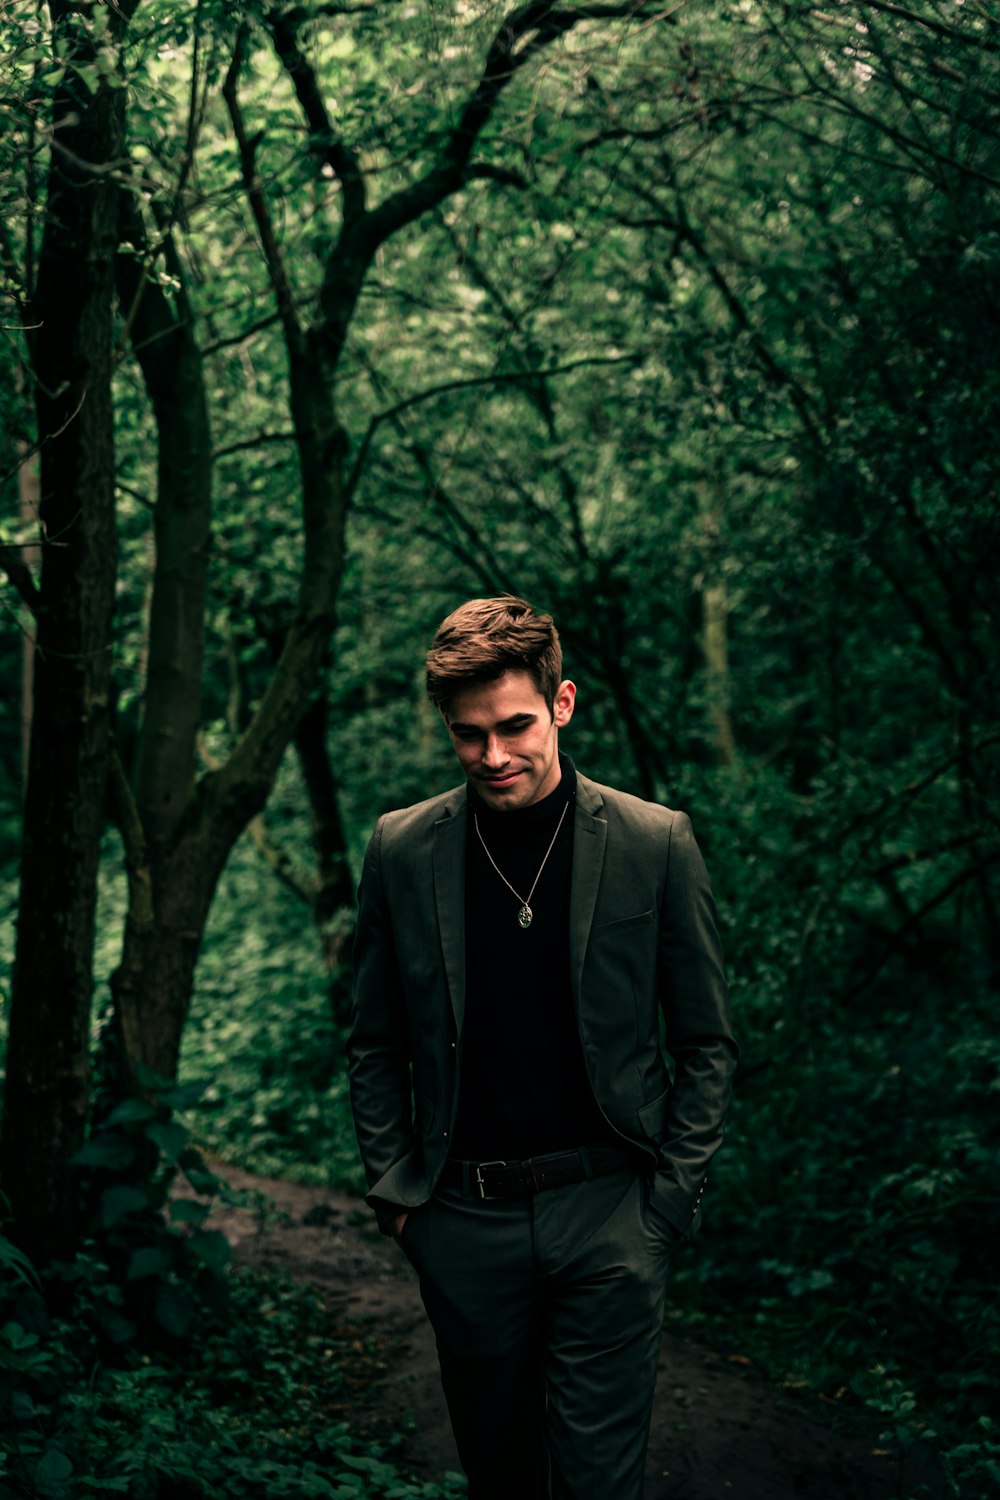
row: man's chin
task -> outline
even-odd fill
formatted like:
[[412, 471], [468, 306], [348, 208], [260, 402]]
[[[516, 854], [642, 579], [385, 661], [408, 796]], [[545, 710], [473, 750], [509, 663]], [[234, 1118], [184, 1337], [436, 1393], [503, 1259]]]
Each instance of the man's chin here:
[[476, 782], [478, 793], [488, 805], [496, 810], [502, 810], [522, 806], [526, 800], [530, 800], [530, 789], [525, 784], [523, 773], [520, 773], [507, 780], [497, 782], [481, 779]]

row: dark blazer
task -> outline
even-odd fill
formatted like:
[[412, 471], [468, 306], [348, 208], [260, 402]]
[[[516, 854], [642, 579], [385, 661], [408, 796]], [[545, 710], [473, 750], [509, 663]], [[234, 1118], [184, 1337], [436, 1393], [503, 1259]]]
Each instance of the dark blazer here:
[[[655, 1166], [651, 1202], [680, 1234], [687, 1236], [697, 1227], [708, 1163], [721, 1140], [736, 1056], [710, 884], [688, 817], [577, 776], [570, 910], [571, 983], [586, 1070], [611, 1136], [633, 1144]], [[380, 818], [366, 854], [359, 894], [354, 1018], [349, 1050], [352, 1109], [373, 1205], [381, 1218], [429, 1199], [447, 1157], [457, 1102], [465, 1006], [465, 903], [466, 793], [465, 786]], [[660, 1013], [665, 1045], [674, 1063], [672, 1084], [660, 1045]]]

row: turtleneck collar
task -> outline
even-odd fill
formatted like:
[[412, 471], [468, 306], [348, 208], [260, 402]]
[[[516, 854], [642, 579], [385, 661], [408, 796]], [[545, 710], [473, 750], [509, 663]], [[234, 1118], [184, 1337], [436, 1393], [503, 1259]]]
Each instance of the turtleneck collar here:
[[522, 808], [501, 811], [491, 808], [478, 793], [470, 782], [467, 787], [468, 811], [477, 817], [481, 827], [487, 827], [513, 835], [533, 832], [547, 825], [562, 812], [563, 805], [574, 798], [576, 793], [576, 773], [574, 764], [568, 755], [559, 752], [561, 779], [556, 788], [541, 800]]

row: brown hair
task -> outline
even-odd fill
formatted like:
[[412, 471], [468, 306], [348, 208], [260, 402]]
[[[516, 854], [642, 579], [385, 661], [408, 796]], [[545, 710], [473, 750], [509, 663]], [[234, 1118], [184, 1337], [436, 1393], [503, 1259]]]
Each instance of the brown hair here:
[[426, 688], [431, 701], [443, 709], [454, 694], [471, 685], [497, 679], [507, 670], [527, 671], [552, 712], [562, 673], [562, 654], [558, 635], [551, 616], [537, 613], [525, 600], [509, 594], [501, 597], [469, 600], [442, 621], [426, 658]]

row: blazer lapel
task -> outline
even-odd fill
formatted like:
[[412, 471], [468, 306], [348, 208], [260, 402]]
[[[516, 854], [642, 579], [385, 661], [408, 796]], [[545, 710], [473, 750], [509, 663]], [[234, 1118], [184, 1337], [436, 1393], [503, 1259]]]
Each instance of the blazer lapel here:
[[571, 980], [574, 998], [579, 999], [584, 964], [604, 862], [607, 823], [603, 816], [603, 801], [595, 784], [578, 774], [571, 883], [570, 918], [570, 952]]
[[433, 860], [435, 899], [444, 966], [457, 1032], [461, 1035], [465, 1003], [465, 901], [466, 803], [464, 787], [449, 807], [445, 816], [434, 825], [434, 841]]

